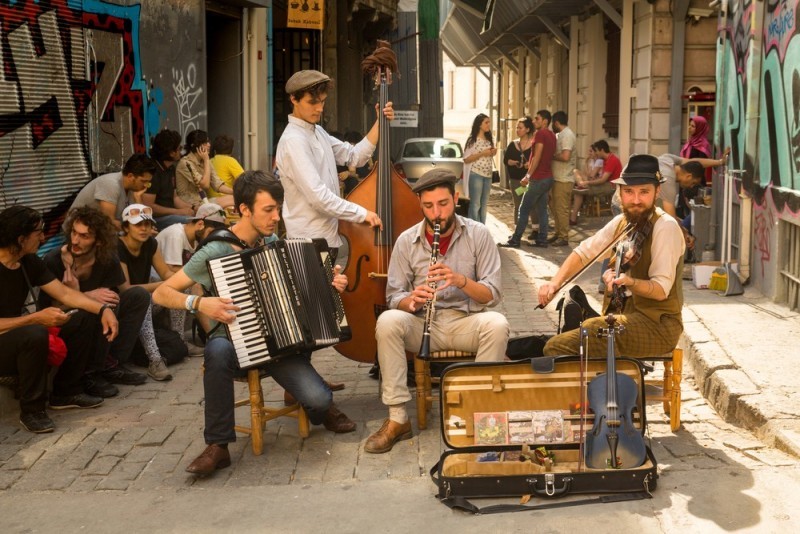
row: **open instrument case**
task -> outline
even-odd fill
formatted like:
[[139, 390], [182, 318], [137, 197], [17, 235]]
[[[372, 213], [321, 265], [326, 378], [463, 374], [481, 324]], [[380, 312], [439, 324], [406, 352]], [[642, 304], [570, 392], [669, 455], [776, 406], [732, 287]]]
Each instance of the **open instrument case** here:
[[[658, 479], [656, 460], [647, 442], [644, 462], [641, 466], [597, 469], [588, 468], [582, 458], [580, 435], [592, 432], [594, 417], [582, 396], [581, 379], [587, 384], [607, 369], [606, 359], [587, 360], [583, 374], [577, 356], [537, 358], [515, 362], [454, 364], [445, 370], [440, 383], [441, 434], [448, 448], [430, 473], [439, 490], [437, 496], [445, 505], [477, 513], [488, 513], [567, 506], [589, 502], [607, 502], [648, 498]], [[635, 432], [643, 434], [646, 428], [643, 370], [635, 359], [617, 358], [617, 372], [630, 376], [635, 382], [638, 395], [631, 417]], [[475, 497], [522, 497], [525, 503], [530, 496], [547, 499], [569, 495], [589, 493], [613, 495], [567, 502], [553, 502], [537, 505], [498, 505], [479, 508], [466, 499]], [[581, 428], [581, 411], [588, 412]]]

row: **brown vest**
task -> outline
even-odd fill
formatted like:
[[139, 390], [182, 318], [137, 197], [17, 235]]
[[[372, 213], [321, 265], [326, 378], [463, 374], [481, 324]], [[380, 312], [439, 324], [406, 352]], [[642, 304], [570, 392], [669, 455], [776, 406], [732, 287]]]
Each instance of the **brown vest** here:
[[[649, 319], [657, 323], [663, 315], [669, 315], [682, 322], [681, 311], [683, 304], [682, 276], [684, 263], [682, 255], [676, 266], [675, 279], [666, 300], [660, 301], [633, 294], [632, 298], [628, 298], [623, 312], [627, 314], [638, 312], [644, 315]], [[628, 274], [638, 280], [649, 280], [649, 270], [652, 260], [651, 249], [653, 245], [653, 232], [643, 242], [641, 257], [636, 265], [632, 266]], [[610, 296], [607, 291], [603, 304], [604, 315], [610, 303]], [[622, 231], [627, 223], [623, 217], [617, 229], [617, 234]], [[661, 215], [657, 211], [653, 216], [652, 221], [654, 226]]]

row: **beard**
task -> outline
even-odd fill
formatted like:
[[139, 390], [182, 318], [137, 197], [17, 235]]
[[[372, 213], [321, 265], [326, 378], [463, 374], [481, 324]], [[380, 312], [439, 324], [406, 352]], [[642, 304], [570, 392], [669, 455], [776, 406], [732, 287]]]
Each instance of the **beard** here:
[[445, 235], [453, 226], [455, 222], [455, 212], [448, 217], [448, 218], [443, 220], [439, 219], [432, 220], [426, 217], [424, 218], [432, 232], [434, 227], [437, 222], [440, 226], [440, 235]]
[[645, 222], [650, 219], [655, 212], [655, 205], [652, 205], [646, 208], [637, 208], [633, 210], [624, 206], [622, 207], [623, 213], [627, 221], [638, 227]]

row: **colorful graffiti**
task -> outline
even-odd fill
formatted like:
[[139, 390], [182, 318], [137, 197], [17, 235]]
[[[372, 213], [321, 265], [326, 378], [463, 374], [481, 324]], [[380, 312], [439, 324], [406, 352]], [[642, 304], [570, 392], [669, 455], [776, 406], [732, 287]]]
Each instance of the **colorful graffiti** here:
[[96, 173], [117, 170], [131, 153], [145, 151], [148, 131], [139, 54], [138, 25], [140, 6], [120, 6], [93, 0], [3, 0], [0, 4], [0, 182], [2, 188], [0, 207], [17, 202], [33, 206], [45, 213], [48, 220], [60, 217], [77, 191]]
[[[768, 0], [762, 4], [749, 0], [729, 1], [729, 20], [724, 22], [726, 41], [724, 48], [720, 47], [717, 78], [724, 81], [719, 91], [721, 143], [732, 148], [732, 166], [748, 170], [743, 182], [757, 202], [763, 203], [768, 190], [779, 213], [787, 208], [794, 213], [800, 208], [800, 88], [800, 39], [797, 22], [797, 0]], [[763, 9], [763, 24], [759, 29], [754, 26], [755, 9]], [[750, 57], [754, 52], [762, 55], [755, 61]], [[758, 32], [758, 43], [754, 32]]]

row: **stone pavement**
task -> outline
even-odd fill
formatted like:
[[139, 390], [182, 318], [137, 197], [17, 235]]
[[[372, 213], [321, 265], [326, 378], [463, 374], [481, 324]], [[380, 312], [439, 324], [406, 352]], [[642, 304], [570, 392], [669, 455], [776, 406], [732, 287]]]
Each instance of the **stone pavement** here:
[[[29, 531], [48, 517], [53, 527], [66, 527], [67, 531], [93, 527], [102, 531], [124, 530], [123, 526], [101, 520], [107, 516], [131, 518], [131, 510], [143, 511], [136, 530], [209, 531], [226, 528], [206, 506], [230, 494], [250, 503], [254, 495], [306, 499], [310, 507], [320, 498], [319, 517], [334, 518], [329, 526], [348, 533], [368, 530], [407, 531], [413, 526], [450, 532], [470, 525], [446, 521], [460, 519], [430, 498], [419, 504], [419, 510], [390, 525], [381, 521], [381, 513], [394, 513], [396, 506], [384, 507], [376, 503], [405, 502], [403, 495], [432, 496], [436, 490], [426, 475], [445, 447], [440, 439], [438, 409], [431, 414], [428, 429], [399, 444], [387, 455], [364, 454], [363, 443], [387, 415], [378, 398], [378, 382], [367, 376], [369, 365], [351, 362], [329, 349], [320, 352], [313, 358], [323, 377], [348, 384], [345, 390], [334, 394], [339, 407], [359, 424], [357, 432], [338, 436], [314, 426], [309, 439], [298, 438], [296, 423], [289, 419], [270, 422], [265, 432], [265, 453], [255, 457], [245, 436], [230, 446], [234, 464], [205, 479], [197, 479], [183, 470], [203, 448], [203, 394], [199, 359], [190, 359], [172, 367], [174, 381], [121, 387], [121, 394], [97, 409], [51, 412], [58, 429], [51, 435], [34, 435], [20, 429], [17, 410], [6, 396], [0, 416], [0, 508], [12, 531]], [[686, 346], [690, 366], [684, 370], [682, 430], [673, 434], [660, 404], [648, 406], [649, 435], [666, 491], [657, 492], [651, 503], [623, 505], [618, 510], [660, 515], [659, 525], [688, 526], [700, 524], [666, 517], [671, 506], [729, 531], [731, 518], [754, 525], [750, 493], [759, 490], [768, 496], [776, 477], [795, 476], [799, 461], [770, 444], [794, 453], [797, 391], [789, 363], [791, 343], [798, 339], [798, 317], [751, 294], [726, 298], [687, 287]], [[555, 306], [534, 310], [536, 281], [551, 277], [569, 249], [523, 249], [502, 251], [505, 298], [500, 310], [509, 317], [513, 335], [556, 331]], [[494, 190], [490, 205], [490, 228], [498, 242], [507, 238], [511, 215], [508, 195]], [[270, 500], [269, 514], [275, 531], [318, 530], [314, 522], [299, 528], [296, 500], [281, 506]], [[350, 510], [346, 492], [369, 492], [377, 506], [372, 510]], [[770, 503], [766, 497], [763, 514], [779, 522], [790, 516], [779, 500]], [[268, 403], [280, 404], [283, 394], [270, 379], [263, 382]], [[736, 492], [733, 498], [705, 502], [707, 487]], [[595, 297], [597, 270], [581, 281], [589, 296]], [[577, 227], [575, 242], [603, 221], [589, 220]], [[507, 518], [473, 524], [494, 530], [509, 525]], [[181, 512], [182, 527], [175, 526], [170, 510], [173, 501]], [[344, 527], [336, 506], [355, 521]], [[561, 526], [569, 525], [572, 512], [558, 514]], [[237, 420], [248, 419], [246, 406], [237, 410]], [[75, 512], [77, 505], [97, 511], [88, 515]], [[250, 521], [244, 531], [259, 531]], [[49, 498], [59, 494], [60, 508]], [[155, 508], [161, 511], [152, 516], [145, 511]], [[244, 398], [246, 387], [242, 383], [238, 390]], [[762, 440], [741, 427], [753, 429]]]

